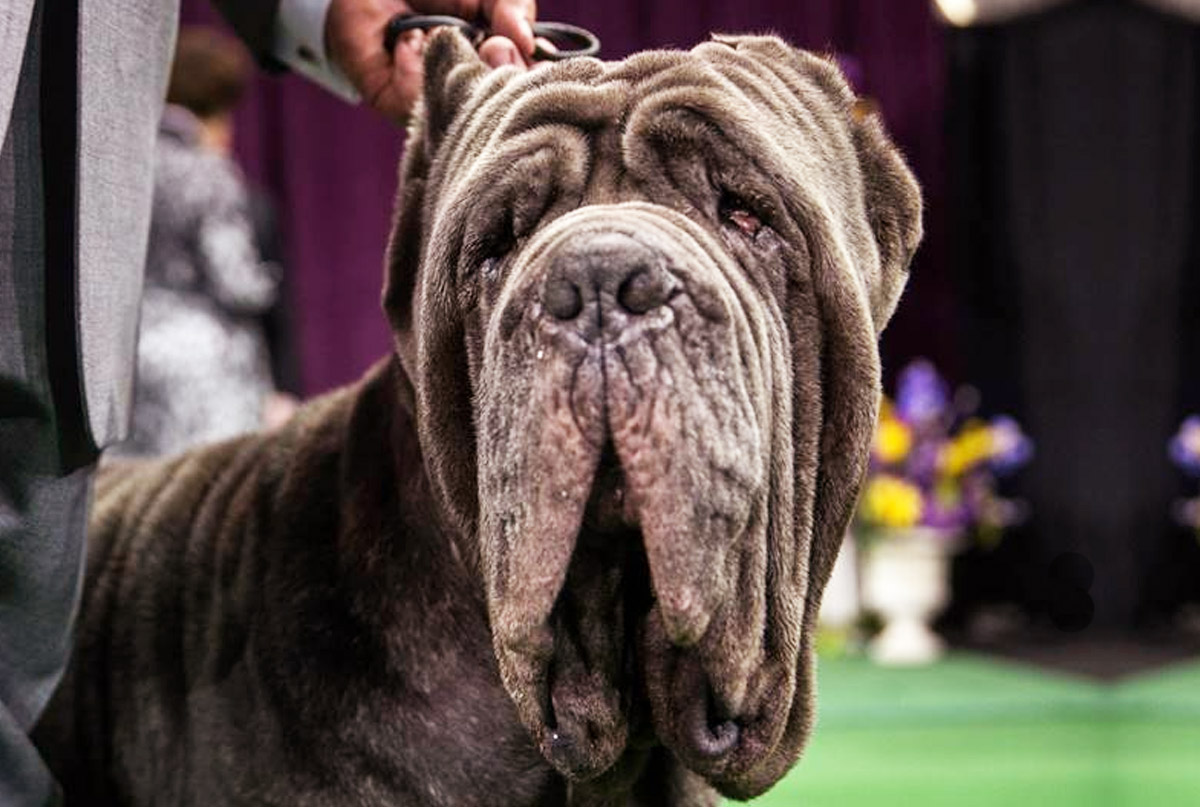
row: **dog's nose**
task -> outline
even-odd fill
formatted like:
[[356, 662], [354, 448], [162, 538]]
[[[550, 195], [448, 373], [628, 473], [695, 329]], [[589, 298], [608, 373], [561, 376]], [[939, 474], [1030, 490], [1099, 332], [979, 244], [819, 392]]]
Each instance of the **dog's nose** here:
[[645, 315], [666, 304], [676, 291], [678, 282], [665, 267], [665, 257], [656, 249], [643, 243], [633, 236], [621, 233], [602, 233], [581, 237], [563, 245], [552, 259], [542, 294], [543, 311], [561, 324], [572, 325], [588, 339], [597, 338], [601, 333], [620, 331], [634, 318]]

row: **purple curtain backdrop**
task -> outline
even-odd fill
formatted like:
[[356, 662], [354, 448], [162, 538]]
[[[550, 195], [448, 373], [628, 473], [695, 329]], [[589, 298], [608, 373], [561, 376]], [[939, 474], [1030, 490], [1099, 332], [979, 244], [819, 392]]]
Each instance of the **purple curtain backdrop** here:
[[[278, 204], [288, 253], [305, 391], [317, 393], [352, 380], [389, 349], [390, 339], [378, 302], [382, 280], [382, 257], [388, 233], [402, 133], [367, 109], [348, 106], [295, 76], [258, 77], [239, 113], [235, 150], [249, 177], [272, 192]], [[776, 32], [798, 46], [848, 55], [861, 67], [861, 89], [878, 100], [892, 135], [899, 142], [924, 185], [927, 199], [927, 241], [916, 261], [907, 297], [885, 341], [885, 362], [920, 354], [929, 356], [955, 374], [953, 311], [944, 259], [942, 129], [944, 59], [940, 32], [927, 0], [689, 0], [649, 3], [638, 0], [541, 0], [540, 17], [586, 26], [602, 38], [604, 58], [618, 58], [637, 50], [656, 47], [689, 47], [713, 32]], [[211, 23], [219, 18], [204, 0], [182, 0], [184, 23]]]

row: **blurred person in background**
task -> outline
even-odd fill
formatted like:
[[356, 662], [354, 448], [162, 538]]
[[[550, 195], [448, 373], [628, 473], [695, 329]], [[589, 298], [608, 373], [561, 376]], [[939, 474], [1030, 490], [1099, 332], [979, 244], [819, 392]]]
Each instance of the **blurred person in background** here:
[[248, 188], [250, 217], [254, 231], [256, 247], [262, 260], [283, 267], [276, 304], [269, 309], [261, 320], [268, 350], [275, 392], [268, 396], [263, 418], [263, 427], [272, 429], [284, 423], [298, 407], [303, 394], [300, 360], [293, 315], [293, 291], [291, 270], [274, 199], [268, 191], [251, 183]]
[[[37, 807], [58, 802], [58, 790], [28, 737], [65, 667], [82, 579], [85, 528], [92, 473], [99, 451], [125, 437], [130, 413], [136, 331], [153, 185], [153, 152], [178, 18], [178, 0], [2, 0], [0, 8], [0, 806]], [[361, 99], [396, 123], [406, 121], [421, 88], [422, 35], [403, 36], [392, 54], [382, 48], [384, 28], [395, 14], [410, 11], [483, 19], [494, 34], [479, 46], [481, 58], [490, 65], [525, 65], [534, 51], [535, 0], [212, 0], [262, 64], [293, 69], [348, 99]]]
[[162, 455], [259, 429], [269, 409], [272, 427], [289, 417], [295, 402], [275, 393], [263, 319], [280, 304], [280, 266], [264, 261], [259, 251], [246, 183], [230, 156], [233, 139], [233, 110], [243, 94], [252, 69], [250, 57], [239, 42], [210, 28], [191, 27], [180, 30], [155, 152], [154, 190], [139, 336], [131, 437], [114, 449], [122, 455]]

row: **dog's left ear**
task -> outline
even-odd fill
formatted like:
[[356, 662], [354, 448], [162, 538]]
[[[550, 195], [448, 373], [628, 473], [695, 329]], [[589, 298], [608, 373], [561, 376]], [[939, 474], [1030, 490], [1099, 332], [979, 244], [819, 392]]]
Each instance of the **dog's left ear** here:
[[870, 290], [872, 314], [877, 334], [881, 332], [892, 315], [908, 277], [909, 264], [922, 238], [922, 209], [920, 188], [899, 153], [886, 134], [877, 114], [861, 115], [852, 109], [852, 134], [861, 165], [867, 215], [879, 250], [880, 274], [875, 287]]

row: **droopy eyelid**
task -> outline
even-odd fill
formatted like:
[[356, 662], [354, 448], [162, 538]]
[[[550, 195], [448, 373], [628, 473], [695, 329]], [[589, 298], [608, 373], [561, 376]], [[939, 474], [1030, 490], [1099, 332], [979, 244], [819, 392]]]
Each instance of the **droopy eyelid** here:
[[762, 196], [754, 192], [740, 192], [722, 186], [717, 204], [717, 216], [724, 222], [732, 222], [739, 214], [753, 216], [758, 226], [754, 234], [764, 228], [771, 228], [773, 218], [770, 205], [765, 203]]
[[466, 263], [469, 271], [491, 257], [505, 257], [545, 221], [547, 213], [559, 198], [560, 189], [552, 185], [532, 194], [518, 192], [499, 195], [502, 201], [482, 210], [477, 205], [469, 215], [477, 215], [479, 225], [469, 227], [462, 249], [462, 258]]
[[461, 253], [461, 258], [468, 274], [485, 261], [494, 257], [503, 257], [510, 252], [517, 240], [513, 231], [511, 210], [505, 210], [493, 216], [490, 222], [484, 226], [471, 229], [465, 237]]

